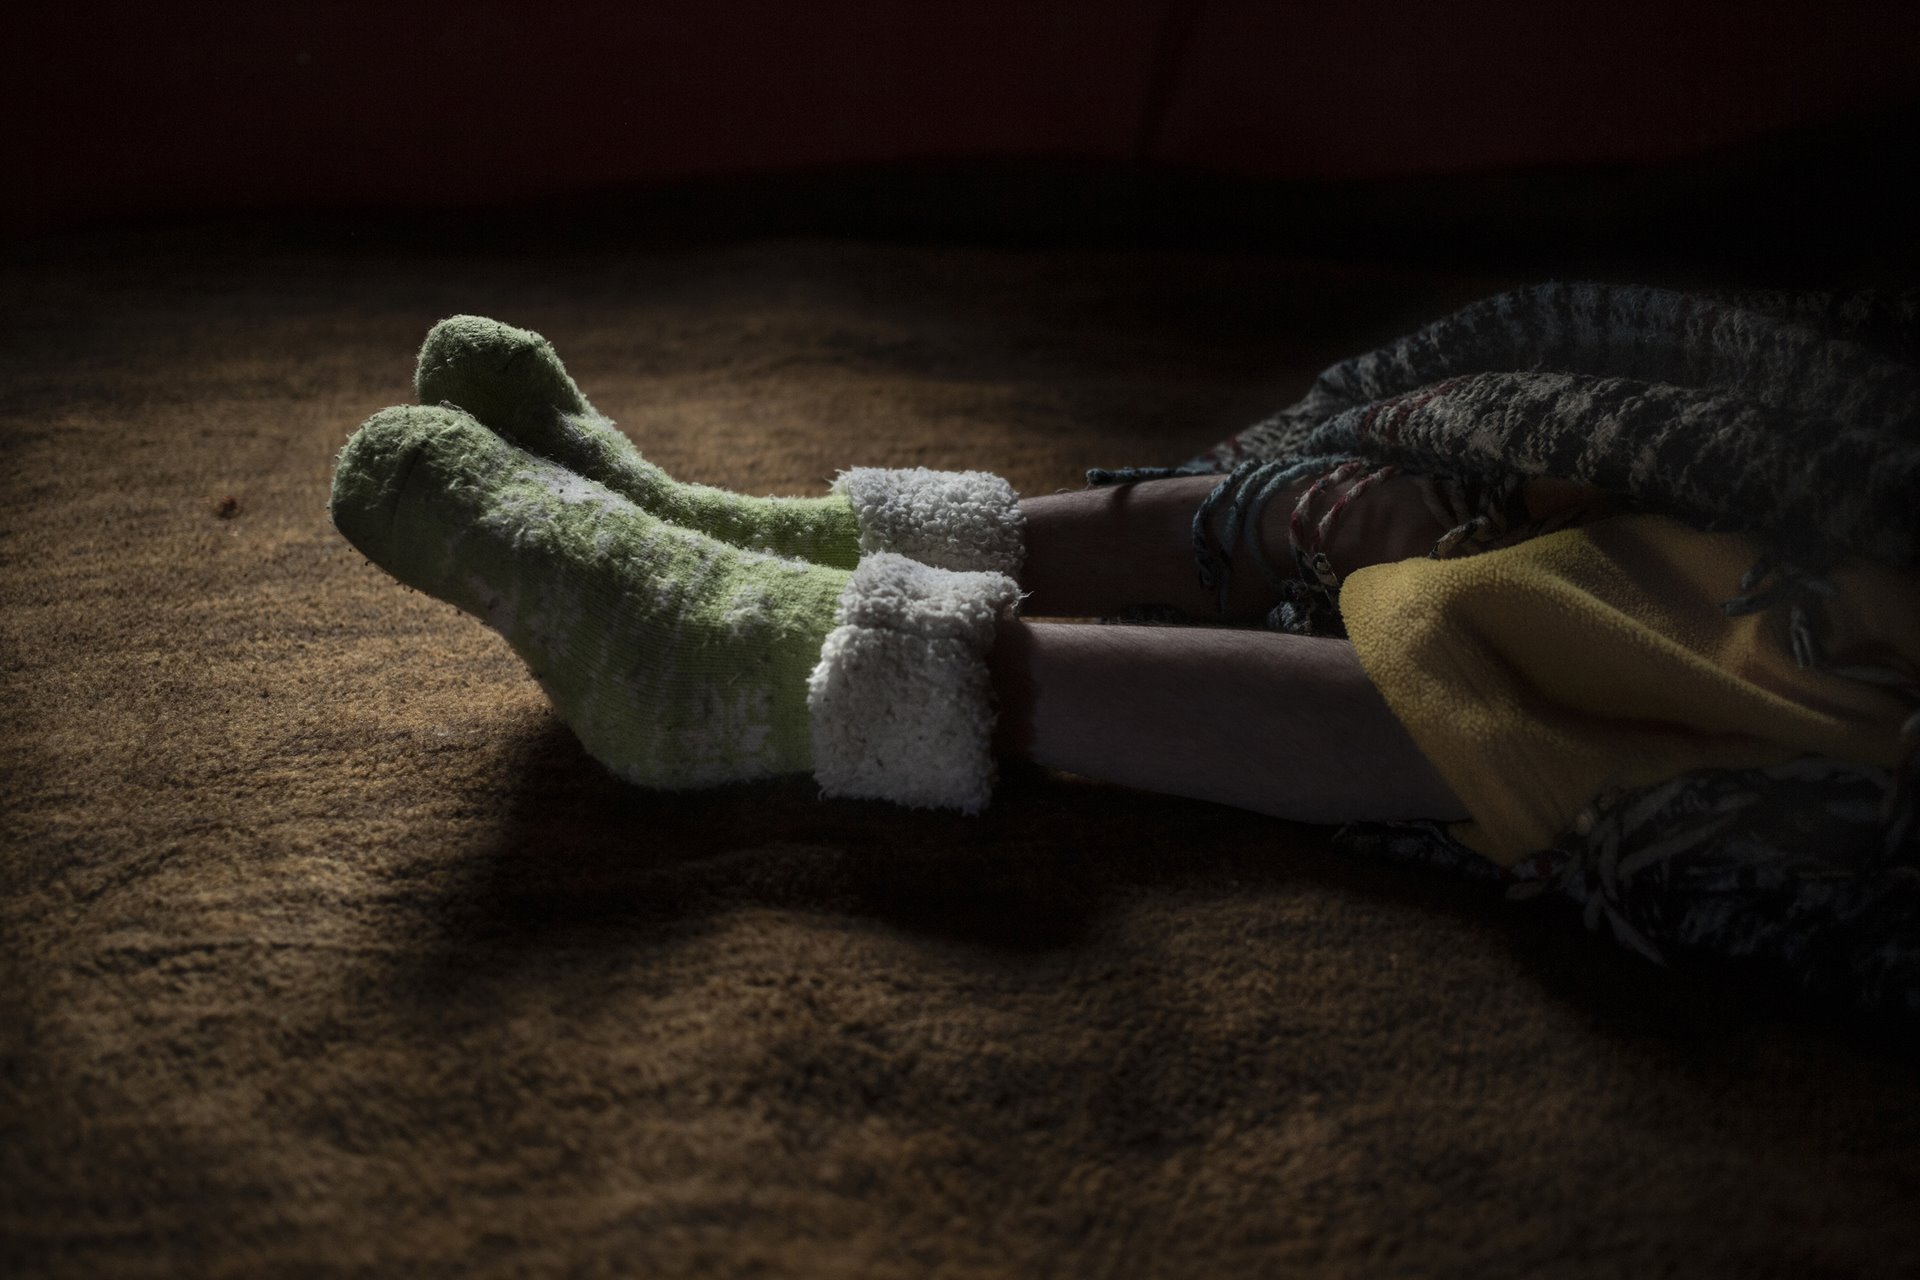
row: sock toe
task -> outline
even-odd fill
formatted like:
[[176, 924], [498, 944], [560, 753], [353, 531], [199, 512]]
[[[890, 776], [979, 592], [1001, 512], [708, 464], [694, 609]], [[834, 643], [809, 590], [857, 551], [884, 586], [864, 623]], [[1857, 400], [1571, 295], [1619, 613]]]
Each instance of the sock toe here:
[[384, 567], [391, 558], [392, 525], [405, 479], [416, 462], [423, 444], [451, 415], [449, 410], [401, 406], [382, 410], [368, 419], [349, 439], [337, 457], [328, 510], [337, 529], [369, 559]]
[[407, 584], [431, 592], [438, 586], [424, 564], [426, 548], [400, 534], [402, 497], [420, 470], [433, 471], [436, 483], [444, 485], [463, 473], [477, 474], [498, 463], [510, 447], [465, 412], [440, 406], [399, 406], [377, 412], [354, 433], [340, 453], [333, 479], [329, 508], [335, 527], [367, 558]]
[[535, 332], [476, 315], [460, 315], [441, 321], [429, 332], [419, 352], [415, 377], [416, 396], [422, 405], [454, 404], [513, 440], [547, 429], [557, 413], [584, 414], [593, 412], [547, 339]]

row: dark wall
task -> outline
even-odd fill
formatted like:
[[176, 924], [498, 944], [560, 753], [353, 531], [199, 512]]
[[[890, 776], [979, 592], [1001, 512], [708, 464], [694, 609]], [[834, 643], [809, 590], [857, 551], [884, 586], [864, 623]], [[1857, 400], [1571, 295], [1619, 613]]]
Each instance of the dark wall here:
[[1670, 160], [1786, 125], [1891, 103], [1920, 91], [1920, 4], [1760, 0], [1720, 5], [1594, 0], [1534, 4], [1217, 0], [708, 0], [689, 3], [256, 3], [42, 5], [7, 22], [0, 48], [0, 158], [9, 186], [0, 225], [14, 231], [124, 215], [298, 208], [478, 205], [589, 192], [667, 178], [839, 165], [1017, 156], [1163, 162], [1276, 178], [1351, 179], [1565, 162]]

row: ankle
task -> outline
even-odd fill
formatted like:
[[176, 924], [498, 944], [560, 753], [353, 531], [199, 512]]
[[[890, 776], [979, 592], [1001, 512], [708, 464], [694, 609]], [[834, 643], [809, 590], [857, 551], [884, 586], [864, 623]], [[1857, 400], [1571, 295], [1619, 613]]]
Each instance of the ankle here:
[[1031, 624], [1009, 618], [1000, 624], [986, 657], [996, 708], [996, 714], [992, 745], [996, 755], [1024, 758], [1030, 754], [1033, 742], [1035, 690], [1032, 669], [1034, 638]]

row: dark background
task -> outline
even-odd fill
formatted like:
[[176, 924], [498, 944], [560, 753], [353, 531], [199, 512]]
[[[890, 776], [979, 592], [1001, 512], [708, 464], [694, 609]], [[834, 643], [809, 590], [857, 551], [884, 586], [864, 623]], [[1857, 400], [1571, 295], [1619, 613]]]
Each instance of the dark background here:
[[0, 46], [0, 167], [9, 182], [0, 228], [16, 234], [167, 220], [297, 219], [363, 234], [703, 236], [827, 231], [857, 235], [1237, 246], [1332, 255], [1466, 258], [1513, 270], [1683, 271], [1795, 283], [1912, 275], [1897, 187], [1914, 168], [1920, 88], [1920, 5], [1776, 0], [1723, 5], [1579, 0], [1556, 4], [1115, 0], [641, 4], [389, 4], [350, 0], [338, 4], [48, 5], [11, 20]]

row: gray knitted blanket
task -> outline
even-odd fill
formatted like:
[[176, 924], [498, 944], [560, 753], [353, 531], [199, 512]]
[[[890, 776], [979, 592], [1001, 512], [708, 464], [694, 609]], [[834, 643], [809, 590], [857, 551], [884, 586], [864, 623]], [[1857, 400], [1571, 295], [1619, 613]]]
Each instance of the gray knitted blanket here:
[[[1212, 471], [1226, 474], [1194, 522], [1201, 577], [1220, 588], [1248, 560], [1282, 593], [1270, 626], [1308, 633], [1339, 633], [1337, 576], [1296, 538], [1294, 566], [1263, 564], [1259, 539], [1243, 536], [1271, 498], [1306, 475], [1390, 468], [1431, 478], [1459, 520], [1434, 554], [1463, 554], [1530, 535], [1518, 490], [1525, 479], [1551, 476], [1601, 487], [1625, 506], [1670, 514], [1702, 528], [1755, 531], [1768, 552], [1728, 593], [1729, 612], [1772, 611], [1797, 662], [1895, 689], [1920, 708], [1920, 672], [1833, 666], [1822, 647], [1823, 571], [1841, 554], [1862, 555], [1899, 569], [1920, 567], [1920, 296], [1910, 294], [1697, 294], [1595, 284], [1550, 284], [1487, 298], [1383, 347], [1327, 368], [1301, 400], [1176, 469], [1092, 472], [1094, 484]], [[1553, 894], [1574, 899], [1587, 921], [1652, 959], [1706, 956], [1770, 970], [1807, 989], [1920, 1017], [1920, 826], [1916, 826], [1916, 752], [1892, 772], [1813, 758], [1768, 770], [1705, 771], [1601, 798], [1595, 820], [1563, 835], [1511, 874], [1497, 871], [1430, 824], [1354, 827], [1341, 835], [1350, 844], [1506, 883], [1513, 897]], [[1920, 746], [1920, 713], [1904, 725], [1907, 742]]]
[[1389, 345], [1328, 368], [1300, 402], [1226, 441], [1203, 459], [1208, 465], [1338, 455], [1478, 476], [1551, 476], [1582, 481], [1709, 526], [1767, 530], [1792, 542], [1863, 554], [1903, 569], [1920, 562], [1920, 300], [1915, 295], [1693, 294], [1592, 284], [1551, 284], [1486, 298]]

